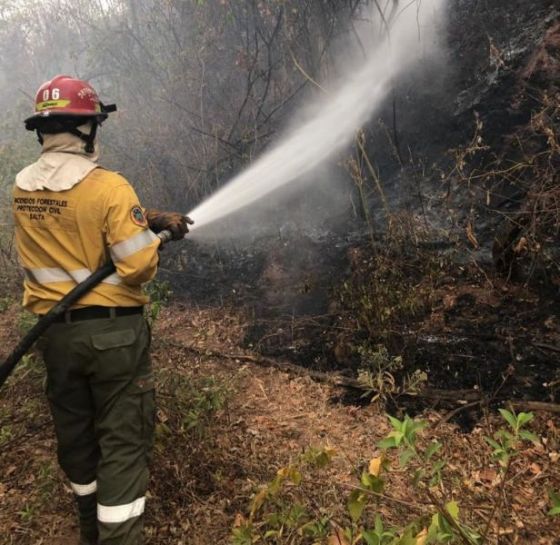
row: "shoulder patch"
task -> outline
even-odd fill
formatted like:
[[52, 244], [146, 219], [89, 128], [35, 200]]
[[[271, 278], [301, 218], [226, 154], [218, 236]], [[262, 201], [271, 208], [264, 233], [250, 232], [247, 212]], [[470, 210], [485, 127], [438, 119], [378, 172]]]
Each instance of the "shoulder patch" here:
[[131, 219], [136, 225], [143, 227], [147, 227], [148, 223], [144, 213], [141, 207], [136, 205], [132, 208], [130, 213]]

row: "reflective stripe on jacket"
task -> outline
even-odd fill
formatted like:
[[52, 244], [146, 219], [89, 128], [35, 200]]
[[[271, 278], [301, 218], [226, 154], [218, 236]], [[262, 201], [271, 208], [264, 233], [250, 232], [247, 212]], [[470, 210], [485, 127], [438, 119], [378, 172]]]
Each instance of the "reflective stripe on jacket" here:
[[148, 299], [142, 292], [141, 285], [153, 278], [157, 270], [159, 239], [148, 228], [136, 194], [125, 178], [118, 174], [101, 168], [95, 168], [82, 181], [65, 191], [25, 191], [15, 186], [13, 192], [13, 211], [15, 220], [17, 249], [25, 272], [24, 291], [24, 306], [32, 312], [44, 314], [69, 291], [107, 261], [109, 255], [113, 260], [118, 271], [82, 298], [79, 306], [99, 305], [106, 306], [135, 306], [145, 304]]

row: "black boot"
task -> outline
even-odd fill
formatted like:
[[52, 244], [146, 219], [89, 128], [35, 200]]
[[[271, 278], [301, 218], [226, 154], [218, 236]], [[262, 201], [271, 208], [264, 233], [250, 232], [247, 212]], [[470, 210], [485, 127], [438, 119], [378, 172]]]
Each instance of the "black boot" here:
[[78, 507], [80, 523], [80, 545], [97, 545], [98, 541], [97, 512], [97, 497], [95, 493], [85, 496], [77, 496], [76, 500]]

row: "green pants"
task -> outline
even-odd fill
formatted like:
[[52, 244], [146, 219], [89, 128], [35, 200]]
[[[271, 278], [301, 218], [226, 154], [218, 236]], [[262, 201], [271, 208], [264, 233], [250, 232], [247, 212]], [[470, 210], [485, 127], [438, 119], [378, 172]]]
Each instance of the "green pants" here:
[[153, 440], [155, 411], [154, 398], [154, 383], [149, 355], [150, 332], [142, 315], [53, 324], [45, 335], [43, 352], [47, 370], [47, 392], [56, 431], [59, 463], [69, 480], [77, 500], [82, 542], [104, 545], [136, 545], [142, 543], [142, 524], [146, 491], [148, 483], [148, 466]]

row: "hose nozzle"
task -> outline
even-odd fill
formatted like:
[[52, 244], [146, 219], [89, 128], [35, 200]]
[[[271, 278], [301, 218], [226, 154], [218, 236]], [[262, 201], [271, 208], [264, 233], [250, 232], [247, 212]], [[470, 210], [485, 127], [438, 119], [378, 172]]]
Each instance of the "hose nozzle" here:
[[[179, 214], [174, 213], [170, 213], [169, 216], [173, 216], [174, 222], [177, 221], [177, 217], [181, 219], [181, 225], [176, 229], [185, 234], [189, 232], [188, 225], [192, 225], [194, 223], [192, 219], [187, 216], [182, 216]], [[170, 230], [172, 229], [163, 229], [157, 233], [163, 245], [173, 240], [177, 240], [177, 233]], [[160, 215], [165, 216], [165, 213], [159, 213]], [[168, 227], [171, 224], [167, 223]]]
[[166, 244], [172, 240], [173, 236], [170, 230], [163, 230], [158, 233], [157, 232], [157, 237], [161, 239], [162, 244]]
[[[162, 244], [165, 244], [173, 240], [177, 240], [178, 239], [174, 239], [174, 235], [169, 229], [165, 229], [156, 234], [161, 240]], [[194, 222], [187, 216], [185, 216], [186, 223], [191, 226]], [[186, 229], [186, 233], [190, 232], [189, 231], [187, 227]], [[186, 234], [185, 237], [186, 239]]]

